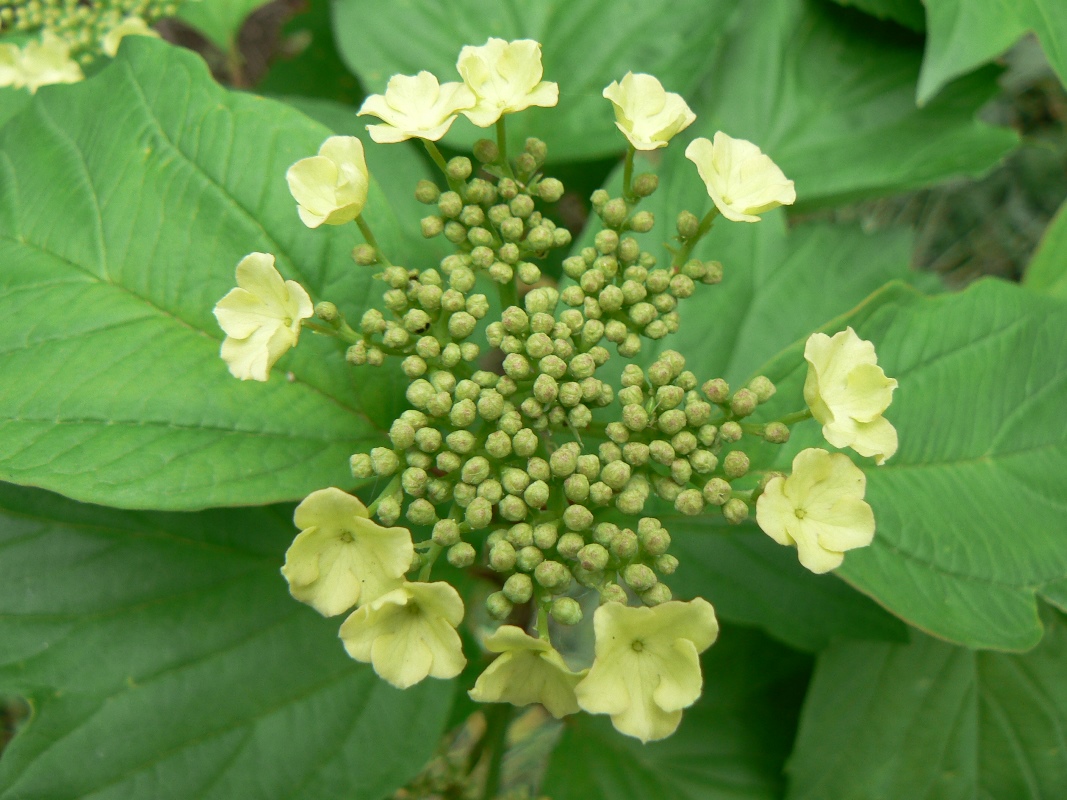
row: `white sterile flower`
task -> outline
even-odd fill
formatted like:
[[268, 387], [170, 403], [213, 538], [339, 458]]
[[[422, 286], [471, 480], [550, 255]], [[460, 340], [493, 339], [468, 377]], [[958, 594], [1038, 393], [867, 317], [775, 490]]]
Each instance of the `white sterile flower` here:
[[531, 106], [552, 107], [558, 103], [558, 84], [542, 80], [541, 44], [533, 40], [523, 39], [510, 42], [497, 38], [491, 38], [481, 47], [467, 46], [462, 48], [456, 68], [476, 97], [477, 105], [462, 112], [478, 127], [491, 127], [504, 114], [518, 112]]
[[288, 169], [286, 176], [291, 194], [297, 200], [300, 219], [310, 228], [315, 228], [322, 224], [339, 225], [355, 220], [362, 212], [367, 200], [370, 181], [362, 143], [358, 138], [349, 136], [335, 136], [327, 139], [320, 148], [317, 155], [298, 161]]
[[138, 36], [159, 37], [159, 34], [148, 25], [145, 20], [137, 16], [131, 16], [122, 20], [101, 39], [101, 47], [108, 56], [113, 57], [117, 54], [121, 40], [127, 36]]
[[221, 356], [234, 376], [242, 380], [266, 381], [275, 362], [298, 341], [302, 320], [313, 316], [313, 305], [307, 292], [297, 282], [284, 280], [275, 267], [274, 255], [263, 253], [252, 253], [241, 260], [236, 269], [237, 288], [233, 289], [216, 304], [213, 312], [226, 335], [221, 348]]
[[824, 573], [841, 565], [844, 551], [869, 545], [875, 533], [875, 521], [872, 509], [863, 499], [866, 481], [865, 474], [843, 454], [810, 447], [802, 451], [794, 458], [791, 475], [787, 478], [777, 477], [771, 479], [757, 501], [757, 522], [761, 529], [782, 546], [796, 544], [801, 565], [815, 573]]
[[354, 611], [342, 624], [339, 634], [349, 655], [356, 660], [371, 664], [380, 677], [399, 688], [407, 688], [429, 676], [446, 679], [459, 675], [466, 663], [456, 626], [463, 620], [464, 610], [462, 599], [450, 584], [443, 582], [426, 583], [410, 581]]
[[16, 45], [3, 43], [0, 47], [0, 87], [12, 87], [16, 89], [21, 88], [24, 84], [24, 77], [21, 62], [21, 51]]
[[665, 738], [678, 729], [683, 709], [696, 702], [703, 688], [699, 655], [716, 640], [718, 625], [712, 605], [700, 597], [689, 602], [671, 601], [649, 608], [632, 608], [613, 601], [600, 606], [594, 614], [595, 659], [589, 674], [575, 689], [579, 706], [588, 713], [609, 714], [616, 730], [645, 742]]
[[653, 76], [628, 72], [620, 82], [614, 82], [603, 90], [603, 96], [612, 102], [616, 118], [616, 125], [636, 150], [652, 150], [666, 146], [672, 137], [689, 126], [697, 118], [680, 95], [665, 91], [660, 81]]
[[61, 83], [74, 83], [84, 79], [84, 75], [79, 65], [70, 57], [70, 47], [66, 41], [56, 35], [45, 32], [39, 41], [30, 41], [23, 47], [20, 58], [22, 82], [33, 94], [42, 86]]
[[367, 509], [358, 498], [333, 487], [311, 493], [295, 510], [294, 522], [301, 531], [288, 549], [282, 573], [288, 582], [293, 597], [310, 605], [326, 617], [340, 614], [358, 603], [365, 604], [401, 586], [414, 554], [410, 531], [400, 527], [384, 528], [370, 519]]
[[477, 702], [506, 702], [518, 706], [540, 703], [556, 718], [578, 712], [579, 708], [575, 695], [575, 686], [589, 671], [575, 672], [569, 669], [560, 655], [549, 642], [529, 635], [516, 626], [502, 625], [484, 642], [489, 651], [501, 654], [479, 677], [469, 696]]
[[464, 83], [454, 82], [439, 84], [437, 78], [429, 72], [423, 71], [414, 76], [395, 75], [389, 81], [384, 95], [372, 95], [366, 98], [358, 114], [376, 116], [387, 124], [366, 126], [372, 138], [377, 143], [394, 143], [413, 138], [437, 141], [446, 133], [461, 111], [473, 107], [477, 101], [473, 93]]
[[878, 364], [873, 343], [861, 339], [850, 327], [831, 337], [821, 333], [812, 334], [807, 341], [804, 353], [809, 366], [804, 388], [805, 399], [815, 419], [822, 423], [824, 438], [835, 447], [850, 447], [861, 455], [874, 457], [877, 464], [881, 465], [896, 452], [898, 445], [897, 431], [882, 415], [891, 402], [898, 381], [887, 377]]
[[714, 135], [714, 143], [705, 138], [692, 140], [685, 152], [686, 157], [694, 162], [711, 198], [722, 215], [733, 221], [760, 222], [759, 214], [780, 206], [794, 204], [796, 197], [793, 181], [787, 179], [779, 167], [754, 144], [745, 140], [735, 139], [720, 131]]

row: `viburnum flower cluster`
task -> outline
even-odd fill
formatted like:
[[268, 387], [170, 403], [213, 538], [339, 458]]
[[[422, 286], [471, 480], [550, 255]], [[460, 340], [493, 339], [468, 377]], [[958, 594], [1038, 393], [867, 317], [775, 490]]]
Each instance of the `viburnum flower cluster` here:
[[[414, 195], [431, 210], [419, 223], [424, 237], [445, 237], [455, 250], [437, 264], [414, 266], [391, 263], [363, 216], [370, 180], [361, 142], [353, 137], [332, 137], [286, 175], [300, 219], [310, 228], [356, 222], [367, 241], [352, 256], [385, 284], [382, 302], [350, 326], [337, 303], [312, 300], [301, 286], [282, 278], [269, 254], [251, 254], [238, 265], [237, 287], [219, 302], [215, 312], [226, 335], [221, 354], [235, 377], [262, 381], [305, 327], [344, 342], [348, 363], [359, 370], [395, 363], [408, 380], [406, 409], [389, 427], [388, 443], [351, 456], [352, 476], [379, 487], [370, 507], [337, 487], [314, 492], [295, 510], [296, 536], [282, 570], [293, 596], [328, 617], [349, 612], [339, 631], [346, 651], [397, 687], [459, 675], [467, 664], [457, 629], [467, 619], [493, 659], [469, 691], [476, 702], [540, 703], [557, 718], [580, 711], [609, 715], [617, 730], [646, 742], [670, 735], [703, 689], [700, 657], [720, 632], [713, 607], [705, 599], [675, 600], [666, 582], [678, 566], [662, 511], [744, 523], [755, 509], [756, 523], [779, 544], [796, 546], [801, 564], [817, 573], [838, 567], [845, 551], [870, 544], [875, 528], [862, 470], [845, 454], [809, 447], [795, 456], [791, 474], [754, 471], [744, 441], [788, 442], [791, 424], [814, 416], [829, 443], [884, 462], [896, 449], [895, 431], [883, 415], [897, 384], [878, 368], [873, 348], [853, 331], [812, 335], [807, 344], [806, 409], [773, 420], [752, 421], [777, 390], [764, 375], [732, 388], [722, 378], [699, 378], [679, 352], [665, 348], [644, 369], [628, 359], [680, 328], [679, 304], [724, 278], [721, 263], [691, 257], [717, 217], [746, 222], [796, 199], [792, 183], [756, 145], [722, 133], [693, 140], [686, 149], [713, 205], [703, 217], [681, 210], [668, 264], [644, 248], [636, 236], [654, 230], [655, 216], [639, 205], [658, 188], [655, 174], [633, 174], [635, 151], [661, 149], [697, 119], [684, 100], [649, 75], [629, 73], [603, 90], [628, 145], [620, 196], [598, 189], [590, 200], [601, 229], [562, 261], [563, 283], [547, 279], [540, 264], [573, 239], [547, 212], [565, 193], [560, 181], [545, 174], [546, 145], [532, 138], [513, 159], [507, 155], [506, 117], [532, 106], [554, 106], [559, 87], [544, 79], [538, 42], [491, 39], [483, 46], [462, 48], [455, 82], [428, 73], [390, 78], [384, 94], [368, 97], [359, 112], [382, 121], [367, 127], [375, 143], [420, 140], [441, 170], [444, 186], [421, 180]], [[483, 596], [487, 617], [502, 623], [493, 630], [473, 619], [455, 586], [430, 577], [442, 554], [451, 566], [495, 576], [495, 589]], [[555, 626], [578, 626], [593, 606], [593, 663], [575, 665], [555, 646]], [[445, 159], [435, 144], [461, 116], [497, 135], [475, 143], [472, 157]], [[625, 362], [618, 386], [605, 378], [612, 351]]]

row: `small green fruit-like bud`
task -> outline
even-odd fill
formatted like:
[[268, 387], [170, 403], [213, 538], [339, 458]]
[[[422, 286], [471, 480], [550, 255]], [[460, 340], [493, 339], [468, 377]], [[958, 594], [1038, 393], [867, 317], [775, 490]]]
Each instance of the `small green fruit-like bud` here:
[[537, 168], [538, 164], [537, 159], [529, 153], [523, 153], [516, 157], [513, 162], [516, 172], [521, 176], [531, 175]]
[[440, 196], [440, 191], [437, 185], [428, 180], [420, 180], [417, 184], [415, 190], [415, 197], [417, 201], [423, 204], [432, 204], [437, 202]]
[[488, 436], [485, 445], [486, 450], [490, 456], [501, 460], [509, 456], [512, 450], [512, 445], [510, 436], [503, 431], [495, 431]]
[[700, 443], [706, 447], [711, 447], [716, 441], [718, 437], [718, 429], [715, 425], [705, 424], [700, 426], [697, 433], [697, 437]]
[[552, 203], [558, 202], [564, 193], [564, 185], [558, 180], [554, 178], [544, 178], [538, 185], [538, 193], [542, 200]]
[[634, 403], [623, 406], [622, 414], [622, 423], [630, 430], [636, 432], [641, 432], [647, 427], [649, 420], [648, 413], [642, 405]]
[[401, 369], [406, 376], [410, 378], [416, 378], [424, 375], [427, 370], [427, 365], [424, 359], [416, 355], [412, 355], [405, 358], [401, 364]]
[[530, 545], [522, 548], [517, 552], [516, 565], [520, 571], [528, 573], [533, 571], [538, 565], [544, 561], [544, 556], [541, 550], [534, 546]]
[[453, 191], [447, 191], [440, 195], [438, 201], [438, 208], [444, 216], [453, 219], [457, 217], [463, 209], [463, 201], [459, 194]]
[[533, 527], [523, 522], [513, 526], [507, 531], [506, 538], [513, 546], [519, 549], [529, 546], [533, 544]]
[[414, 450], [408, 450], [404, 455], [409, 466], [420, 469], [426, 470], [432, 467], [433, 459], [427, 454]]
[[510, 495], [501, 499], [498, 506], [501, 516], [505, 519], [511, 521], [520, 521], [526, 517], [528, 510], [526, 503], [518, 497]]
[[615, 538], [620, 534], [620, 530], [618, 526], [612, 523], [605, 522], [597, 524], [593, 532], [593, 538], [595, 542], [607, 548], [610, 548]]
[[712, 407], [710, 403], [703, 402], [701, 399], [694, 402], [687, 402], [685, 410], [688, 425], [694, 427], [698, 427], [707, 422], [711, 415]]
[[696, 436], [691, 432], [687, 430], [683, 430], [673, 436], [670, 442], [678, 455], [686, 455], [692, 452], [699, 445]]
[[719, 430], [719, 437], [726, 442], [734, 442], [739, 441], [742, 437], [743, 432], [740, 424], [734, 421], [729, 421], [724, 423]]
[[498, 591], [489, 595], [486, 600], [486, 607], [490, 616], [498, 620], [504, 620], [509, 617], [513, 610], [513, 604], [502, 591]]
[[602, 254], [610, 254], [615, 253], [619, 245], [619, 236], [614, 230], [602, 230], [596, 234], [594, 241], [594, 245], [597, 251]]
[[743, 451], [732, 451], [726, 455], [723, 464], [723, 471], [728, 479], [736, 479], [745, 475], [749, 469], [750, 463], [749, 457]]
[[748, 518], [749, 514], [749, 509], [747, 504], [739, 498], [730, 498], [723, 507], [723, 515], [730, 524], [740, 524]]
[[730, 391], [728, 383], [720, 378], [705, 382], [701, 389], [711, 402], [715, 404], [723, 404], [728, 400]]
[[536, 451], [539, 441], [535, 432], [528, 428], [524, 428], [513, 435], [512, 442], [512, 448], [515, 455], [522, 457], [528, 457]]
[[558, 535], [555, 523], [542, 523], [535, 526], [533, 530], [533, 544], [543, 550], [549, 549], [555, 546], [558, 540]]
[[620, 228], [625, 221], [627, 214], [627, 209], [625, 201], [620, 198], [615, 198], [606, 202], [600, 210], [600, 214], [606, 226], [614, 228]]
[[[464, 430], [449, 433], [445, 440], [449, 449], [458, 454], [467, 454], [472, 450], [476, 442], [476, 438], [471, 432]], [[453, 409], [458, 408], [472, 401], [464, 400], [457, 404]]]
[[499, 156], [499, 152], [496, 143], [489, 139], [479, 139], [474, 144], [473, 149], [473, 153], [476, 159], [481, 162], [486, 164], [495, 162]]
[[695, 450], [687, 456], [694, 472], [703, 475], [712, 473], [718, 465], [718, 458], [712, 452], [705, 450]]
[[593, 543], [582, 546], [577, 554], [577, 558], [583, 569], [590, 571], [598, 571], [602, 570], [607, 566], [610, 556], [608, 550], [601, 545]]
[[464, 181], [469, 178], [472, 173], [472, 165], [469, 159], [461, 156], [453, 157], [447, 164], [446, 171], [449, 177], [459, 181]]
[[532, 457], [528, 459], [526, 470], [529, 475], [535, 480], [550, 481], [552, 476], [552, 473], [548, 462], [540, 457]]
[[364, 243], [356, 246], [352, 252], [352, 257], [356, 264], [362, 266], [370, 266], [378, 263], [378, 255], [377, 251], [373, 246]]
[[517, 555], [513, 546], [505, 540], [501, 540], [492, 545], [489, 555], [489, 566], [493, 569], [499, 572], [511, 572], [515, 567]]
[[370, 457], [374, 472], [377, 476], [388, 476], [394, 474], [399, 467], [399, 460], [397, 454], [393, 451], [386, 448], [379, 447], [371, 449]]
[[742, 388], [735, 393], [730, 402], [731, 411], [738, 417], [744, 417], [750, 415], [755, 409], [758, 403], [758, 398], [754, 392], [746, 388]]
[[352, 473], [355, 478], [363, 479], [372, 477], [375, 473], [371, 457], [367, 454], [358, 453], [351, 456], [350, 461], [350, 466]]
[[533, 570], [534, 579], [539, 585], [551, 591], [564, 589], [570, 582], [571, 575], [564, 565], [556, 561], [546, 560], [537, 564]]
[[680, 458], [672, 462], [671, 467], [671, 477], [678, 485], [686, 485], [692, 474], [692, 468], [687, 460]]
[[668, 290], [671, 296], [680, 299], [688, 298], [695, 292], [695, 286], [693, 280], [684, 274], [674, 274], [671, 278]]
[[590, 485], [589, 499], [588, 502], [595, 506], [603, 506], [610, 502], [614, 494], [611, 488], [602, 482], [598, 481]]
[[401, 419], [394, 421], [389, 430], [389, 439], [396, 449], [405, 450], [413, 445], [415, 440], [415, 430], [413, 426]]
[[776, 386], [765, 376], [757, 376], [749, 382], [748, 387], [758, 398], [759, 403], [767, 402], [776, 392]]
[[520, 282], [531, 285], [537, 283], [541, 278], [541, 271], [535, 264], [528, 262], [521, 262], [517, 268], [517, 272]]
[[669, 587], [662, 583], [658, 583], [647, 591], [640, 593], [641, 601], [648, 606], [655, 606], [670, 601], [672, 597]]
[[651, 231], [655, 224], [655, 218], [653, 213], [648, 211], [639, 211], [632, 216], [630, 220], [630, 228], [636, 232], [641, 233], [645, 233]]
[[575, 503], [583, 503], [588, 497], [590, 484], [588, 478], [584, 475], [576, 473], [566, 479], [564, 483], [564, 491], [568, 500]]
[[336, 320], [339, 315], [336, 305], [326, 300], [315, 305], [314, 310], [315, 316], [323, 320], [328, 322]]
[[564, 558], [571, 559], [575, 559], [581, 549], [585, 546], [585, 542], [582, 536], [578, 533], [568, 532], [559, 538], [556, 546], [557, 550]]
[[656, 571], [663, 575], [670, 575], [674, 573], [679, 565], [678, 559], [674, 556], [669, 554], [664, 554], [656, 558], [654, 562], [654, 567]]
[[643, 592], [649, 590], [658, 583], [658, 579], [652, 569], [646, 565], [642, 564], [631, 564], [622, 571], [622, 576], [627, 585], [636, 592]]
[[402, 472], [401, 479], [401, 484], [405, 493], [413, 497], [419, 497], [424, 494], [426, 485], [428, 478], [427, 473], [423, 469], [416, 467], [409, 467]]
[[561, 624], [566, 625], [577, 625], [582, 619], [582, 612], [581, 607], [577, 601], [569, 597], [559, 597], [554, 600], [550, 609], [550, 613], [555, 620]]
[[565, 478], [574, 472], [577, 466], [577, 459], [580, 452], [579, 446], [573, 442], [568, 442], [557, 449], [550, 457], [550, 465], [552, 473], [555, 477]]
[[615, 498], [616, 506], [622, 513], [630, 515], [641, 513], [648, 496], [644, 494], [626, 489]]
[[647, 197], [654, 193], [658, 187], [658, 179], [657, 175], [650, 173], [643, 173], [636, 176], [633, 181], [632, 188], [635, 195], [639, 197]]
[[731, 489], [730, 484], [721, 478], [713, 478], [704, 485], [703, 494], [705, 500], [712, 505], [722, 506], [731, 498]]
[[401, 510], [401, 505], [397, 496], [391, 496], [380, 502], [377, 512], [377, 516], [384, 525], [389, 526], [393, 525], [399, 518]]
[[547, 483], [542, 480], [537, 480], [530, 484], [525, 491], [523, 496], [526, 503], [529, 507], [536, 508], [543, 508], [548, 502], [550, 495], [550, 489]]
[[445, 474], [448, 474], [457, 470], [462, 466], [462, 459], [455, 453], [446, 451], [437, 455], [435, 463], [438, 470]]
[[493, 511], [491, 503], [486, 499], [482, 497], [476, 497], [469, 504], [465, 510], [465, 519], [470, 524], [472, 529], [477, 530], [481, 529], [489, 525], [492, 520]]
[[663, 476], [655, 476], [654, 480], [654, 484], [656, 492], [660, 497], [668, 502], [673, 503], [681, 492], [682, 490], [681, 486], [671, 479]]
[[460, 541], [460, 532], [459, 523], [452, 519], [443, 519], [436, 522], [433, 529], [432, 538], [435, 543], [443, 547], [450, 547], [456, 544]]
[[638, 551], [638, 537], [634, 532], [628, 529], [620, 530], [618, 535], [614, 537], [609, 546], [613, 556], [622, 561], [628, 560], [634, 557]]
[[790, 436], [790, 430], [786, 425], [780, 422], [771, 422], [765, 426], [763, 434], [764, 438], [769, 442], [780, 444], [787, 442]]
[[436, 512], [432, 503], [425, 499], [420, 498], [411, 502], [408, 507], [406, 512], [406, 516], [409, 521], [416, 525], [430, 525], [437, 519]]
[[650, 457], [655, 461], [666, 466], [670, 466], [676, 460], [676, 455], [674, 450], [670, 443], [664, 440], [655, 440], [649, 444]]
[[611, 442], [603, 442], [598, 449], [598, 453], [600, 461], [605, 464], [622, 460], [622, 451], [617, 445]]
[[677, 229], [680, 237], [687, 239], [692, 238], [696, 236], [700, 225], [700, 220], [692, 213], [685, 210], [679, 213], [677, 220]]
[[564, 512], [562, 517], [564, 525], [574, 531], [584, 531], [591, 527], [593, 522], [593, 514], [585, 507], [581, 505], [570, 505]]
[[532, 596], [533, 590], [533, 580], [527, 575], [517, 573], [510, 576], [505, 583], [502, 592], [508, 600], [515, 604], [522, 604], [528, 602]]
[[599, 588], [600, 596], [599, 601], [601, 605], [611, 602], [616, 602], [626, 604], [628, 601], [628, 597], [624, 588], [616, 583], [611, 583]]
[[631, 476], [631, 469], [629, 464], [624, 461], [615, 461], [606, 465], [600, 473], [600, 479], [613, 490], [620, 491], [625, 487]]
[[634, 467], [643, 465], [647, 463], [650, 456], [650, 449], [648, 445], [640, 442], [631, 442], [623, 446], [623, 457], [624, 461]]
[[420, 228], [422, 236], [427, 239], [436, 237], [444, 231], [444, 221], [441, 217], [434, 215], [424, 217], [420, 221]]
[[[453, 496], [455, 501], [460, 507], [465, 508], [469, 506], [477, 496], [477, 487], [461, 482], [455, 485], [453, 491]], [[437, 464], [440, 468], [440, 457]]]
[[679, 512], [691, 516], [699, 515], [704, 509], [705, 504], [701, 492], [695, 489], [686, 489], [679, 494], [675, 501], [675, 507]]
[[483, 227], [472, 227], [467, 234], [467, 239], [473, 246], [490, 246], [493, 242], [493, 235], [490, 231]]
[[469, 567], [474, 563], [476, 556], [476, 552], [474, 548], [471, 544], [464, 542], [459, 542], [449, 548], [446, 556], [448, 561], [452, 566], [460, 569]]

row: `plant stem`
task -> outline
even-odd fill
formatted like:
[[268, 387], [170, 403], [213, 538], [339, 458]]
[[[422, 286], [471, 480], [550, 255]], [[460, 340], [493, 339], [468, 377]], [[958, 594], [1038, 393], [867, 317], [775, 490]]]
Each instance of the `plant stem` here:
[[499, 165], [507, 177], [514, 179], [514, 175], [507, 156], [507, 142], [505, 118], [502, 114], [496, 122], [496, 131], [498, 150], [498, 161]]
[[550, 637], [548, 623], [548, 608], [542, 605], [538, 605], [537, 618], [536, 625], [539, 638], [545, 641], [549, 641]]
[[627, 150], [624, 162], [623, 186], [624, 198], [627, 203], [636, 203], [638, 198], [634, 195], [632, 188], [632, 181], [634, 165], [635, 149], [631, 143]]
[[492, 800], [497, 794], [500, 785], [503, 757], [506, 751], [506, 735], [513, 712], [514, 707], [508, 703], [492, 704], [486, 711], [487, 727], [483, 740], [483, 751], [489, 758], [488, 767], [482, 793], [482, 800]]
[[395, 493], [400, 486], [401, 478], [398, 473], [389, 483], [385, 488], [371, 504], [367, 508], [368, 516], [373, 516], [382, 502], [388, 497]]
[[804, 410], [791, 413], [782, 417], [777, 421], [783, 423], [781, 424], [789, 425], [809, 419], [814, 418], [810, 409], [804, 409]]
[[447, 163], [436, 144], [430, 140], [422, 139], [425, 148], [431, 158], [441, 171], [446, 179], [450, 189], [458, 193], [462, 194], [463, 186], [462, 182], [452, 178], [448, 172]]
[[418, 575], [418, 580], [423, 582], [428, 581], [433, 566], [443, 549], [441, 545], [433, 543], [430, 547], [425, 556], [425, 561]]
[[355, 220], [367, 244], [374, 248], [380, 260], [385, 266], [389, 267], [393, 266], [382, 250], [368, 224], [361, 214]]
[[677, 272], [688, 260], [692, 251], [696, 245], [710, 230], [715, 219], [719, 213], [717, 207], [713, 206], [711, 210], [707, 213], [701, 222], [696, 233], [692, 238], [685, 240], [680, 248], [676, 251], [672, 260], [672, 272]]

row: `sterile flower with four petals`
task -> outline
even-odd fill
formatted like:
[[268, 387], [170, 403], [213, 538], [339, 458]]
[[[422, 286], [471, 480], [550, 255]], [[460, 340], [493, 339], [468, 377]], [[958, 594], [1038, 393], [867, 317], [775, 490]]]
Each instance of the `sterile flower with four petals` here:
[[372, 95], [366, 98], [358, 114], [376, 116], [386, 124], [366, 126], [372, 138], [377, 143], [395, 143], [414, 138], [437, 141], [446, 133], [461, 111], [473, 107], [477, 101], [470, 88], [463, 83], [455, 82], [440, 84], [434, 75], [424, 70], [414, 76], [396, 75], [390, 78], [384, 95]]
[[410, 531], [400, 527], [384, 528], [370, 519], [367, 509], [358, 498], [332, 487], [311, 493], [295, 510], [294, 522], [301, 531], [288, 549], [282, 572], [288, 582], [293, 597], [310, 605], [326, 617], [342, 613], [358, 603], [365, 604], [402, 585], [404, 576], [411, 564], [414, 552]]
[[469, 696], [477, 702], [506, 702], [518, 706], [540, 703], [557, 719], [580, 710], [575, 695], [575, 687], [588, 671], [575, 672], [569, 669], [560, 655], [549, 642], [529, 635], [516, 626], [502, 625], [484, 642], [488, 650], [501, 654], [479, 677]]
[[241, 260], [236, 269], [237, 288], [233, 289], [216, 304], [214, 312], [220, 326], [227, 335], [221, 347], [221, 356], [234, 376], [242, 380], [266, 381], [275, 362], [298, 341], [302, 320], [313, 316], [313, 306], [309, 295], [297, 282], [284, 280], [275, 267], [273, 254], [253, 253]]
[[844, 551], [870, 545], [875, 531], [875, 521], [872, 509], [863, 499], [866, 481], [865, 475], [846, 455], [815, 448], [802, 450], [793, 460], [791, 475], [786, 478], [779, 476], [771, 479], [757, 501], [757, 522], [761, 529], [781, 545], [796, 545], [801, 565], [815, 573], [825, 573], [842, 564]]
[[694, 139], [685, 150], [685, 156], [694, 162], [712, 200], [722, 215], [733, 221], [760, 222], [759, 214], [780, 206], [794, 204], [796, 197], [793, 181], [786, 179], [780, 168], [754, 144], [745, 140], [735, 139], [720, 131], [714, 135], [714, 142], [704, 138]]
[[672, 137], [689, 126], [697, 117], [679, 94], [665, 91], [660, 81], [651, 75], [627, 73], [620, 82], [614, 82], [604, 89], [603, 96], [612, 102], [617, 126], [636, 150], [652, 150], [666, 146]]
[[811, 334], [804, 349], [808, 367], [804, 390], [804, 397], [813, 415], [823, 426], [823, 436], [833, 447], [850, 447], [861, 455], [875, 458], [876, 463], [881, 465], [896, 452], [898, 445], [897, 430], [882, 415], [890, 404], [898, 381], [888, 377], [878, 365], [874, 345], [861, 339], [851, 327], [830, 337], [822, 333]]
[[476, 97], [476, 105], [462, 112], [474, 125], [485, 128], [494, 125], [503, 114], [518, 112], [531, 106], [552, 107], [558, 103], [558, 84], [541, 80], [543, 73], [540, 42], [524, 39], [510, 42], [497, 38], [491, 38], [482, 46], [465, 46], [461, 51], [457, 64], [458, 71]]
[[610, 714], [614, 728], [644, 742], [665, 738], [677, 730], [683, 710], [699, 698], [703, 686], [699, 655], [716, 640], [718, 625], [712, 605], [700, 597], [688, 602], [671, 601], [652, 607], [634, 608], [613, 601], [600, 606], [594, 614], [595, 659], [589, 674], [575, 689], [579, 706], [588, 713]]
[[333, 136], [324, 141], [316, 156], [302, 159], [291, 166], [286, 175], [290, 191], [297, 203], [300, 219], [311, 229], [323, 224], [338, 225], [353, 221], [361, 214], [367, 201], [370, 181], [362, 143], [358, 138], [349, 136]]
[[339, 634], [349, 655], [360, 662], [371, 663], [378, 676], [399, 688], [407, 688], [429, 676], [444, 679], [457, 676], [466, 664], [456, 626], [463, 620], [464, 610], [462, 599], [452, 586], [444, 582], [409, 582], [363, 606], [349, 616], [342, 625]]

